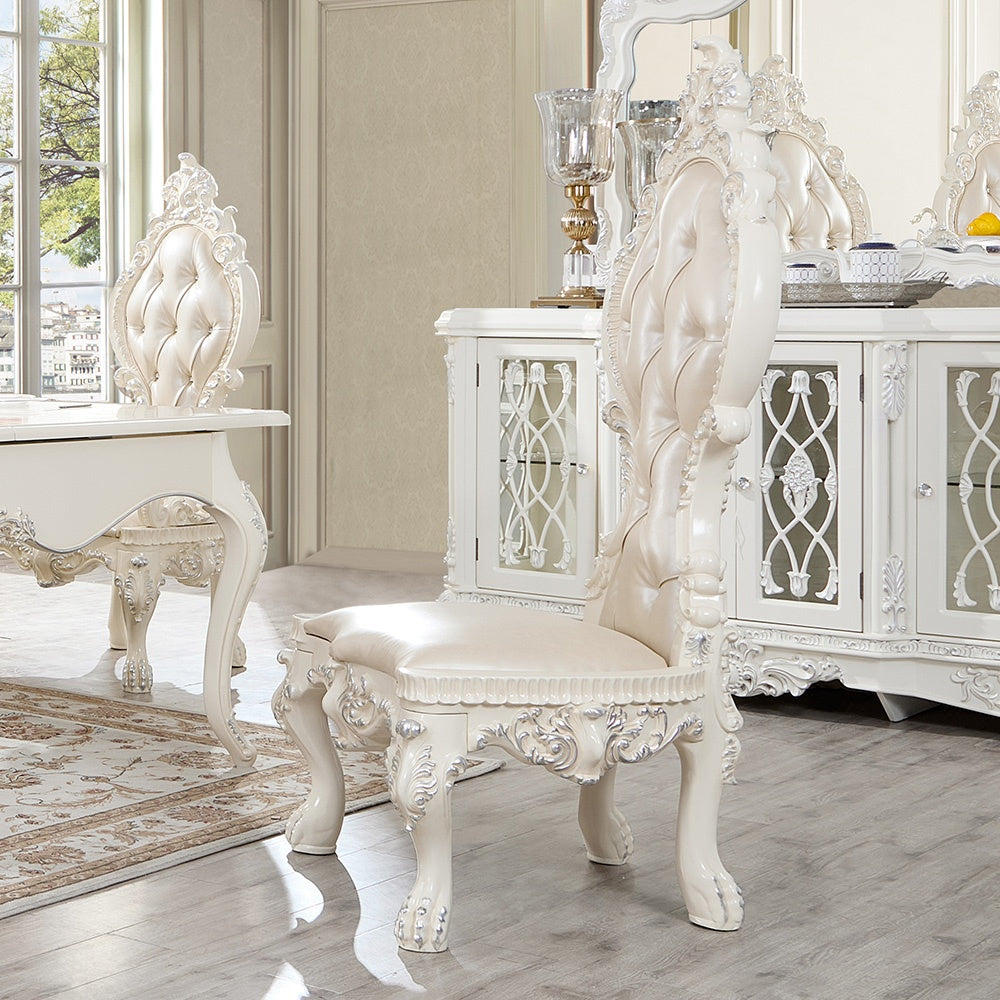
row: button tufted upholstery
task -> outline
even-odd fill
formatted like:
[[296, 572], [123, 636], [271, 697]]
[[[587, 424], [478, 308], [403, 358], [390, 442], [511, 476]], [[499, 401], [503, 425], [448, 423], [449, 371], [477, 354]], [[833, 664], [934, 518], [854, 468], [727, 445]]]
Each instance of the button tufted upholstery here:
[[857, 179], [846, 170], [843, 150], [829, 143], [825, 123], [804, 113], [806, 95], [800, 79], [791, 73], [784, 56], [774, 55], [767, 58], [752, 79], [752, 116], [771, 130], [772, 170], [776, 178], [777, 192], [776, 224], [786, 253], [849, 249], [866, 238], [871, 228], [868, 201]]
[[222, 266], [213, 256], [211, 237], [198, 226], [181, 225], [167, 231], [158, 242], [150, 260], [127, 295], [125, 306], [125, 339], [134, 364], [148, 386], [152, 405], [198, 406], [200, 389], [223, 361], [231, 337], [235, 314], [233, 293]]
[[855, 243], [853, 219], [845, 198], [821, 163], [814, 149], [801, 137], [785, 132], [778, 132], [772, 143], [773, 162], [777, 185], [777, 204], [776, 223], [787, 252], [821, 249], [849, 250]]
[[957, 202], [956, 221], [959, 235], [965, 235], [969, 222], [985, 211], [1000, 215], [1000, 141], [994, 141], [982, 147], [978, 152], [975, 159], [975, 172], [965, 186]]
[[726, 251], [726, 224], [719, 206], [720, 167], [709, 161], [696, 161], [685, 167], [666, 191], [657, 216], [625, 282], [621, 300], [622, 335], [616, 351], [623, 390], [638, 422], [633, 443], [631, 506], [619, 523], [621, 555], [609, 581], [599, 623], [628, 634], [671, 659], [676, 653], [676, 636], [683, 620], [678, 607], [679, 556], [676, 541], [680, 487], [693, 436], [715, 382], [723, 339], [726, 332], [729, 270], [719, 264]]

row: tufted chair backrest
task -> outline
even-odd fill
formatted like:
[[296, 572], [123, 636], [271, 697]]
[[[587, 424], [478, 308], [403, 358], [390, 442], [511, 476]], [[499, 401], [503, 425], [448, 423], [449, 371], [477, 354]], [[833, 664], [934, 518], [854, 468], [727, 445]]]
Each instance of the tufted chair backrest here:
[[932, 209], [926, 209], [912, 220], [917, 223], [925, 213], [931, 215], [931, 227], [919, 233], [921, 240], [930, 245], [955, 245], [955, 237], [965, 237], [970, 222], [985, 211], [1000, 215], [1000, 72], [988, 71], [968, 92], [963, 106], [965, 124], [952, 128], [955, 136], [952, 150], [946, 159], [940, 186], [935, 194]]
[[215, 204], [218, 191], [215, 179], [186, 152], [180, 155], [180, 169], [168, 177], [164, 187], [164, 212], [150, 222], [145, 238], [137, 244], [132, 260], [118, 279], [112, 295], [112, 344], [117, 363], [115, 383], [134, 402], [153, 405], [219, 408], [228, 393], [242, 385], [241, 364], [245, 362], [255, 338], [261, 316], [257, 280], [245, 257], [245, 241], [235, 231], [235, 208], [218, 209]]
[[771, 130], [772, 166], [777, 182], [776, 221], [785, 252], [830, 249], [848, 250], [871, 234], [870, 212], [866, 196], [857, 181], [844, 167], [844, 154], [840, 148], [829, 144], [825, 124], [805, 115], [802, 109], [806, 98], [801, 82], [787, 70], [784, 56], [771, 56], [752, 78], [751, 114]]
[[760, 382], [773, 342], [780, 300], [781, 246], [773, 219], [775, 180], [769, 171], [765, 131], [748, 120], [749, 83], [738, 54], [719, 38], [697, 41], [706, 61], [690, 78], [682, 102], [682, 127], [658, 163], [657, 182], [646, 189], [634, 231], [626, 238], [604, 308], [604, 359], [612, 398], [605, 408], [605, 419], [621, 435], [625, 486], [624, 511], [615, 531], [603, 541], [586, 616], [641, 640], [673, 663], [679, 663], [683, 636], [695, 628], [714, 628], [724, 619], [720, 527], [736, 445], [749, 433], [748, 405]]
[[956, 200], [954, 212], [954, 230], [960, 235], [965, 234], [969, 223], [982, 213], [989, 212], [1000, 215], [1000, 141], [995, 140], [986, 144], [980, 148], [975, 158], [975, 167], [972, 175]]

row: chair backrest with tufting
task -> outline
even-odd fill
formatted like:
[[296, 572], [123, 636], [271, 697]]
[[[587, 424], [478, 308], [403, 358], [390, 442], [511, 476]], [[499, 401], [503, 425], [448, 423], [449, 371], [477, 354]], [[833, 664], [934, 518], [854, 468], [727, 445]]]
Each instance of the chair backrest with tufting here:
[[187, 153], [182, 153], [179, 168], [164, 184], [164, 212], [151, 221], [144, 239], [138, 243], [130, 263], [121, 274], [112, 293], [112, 344], [117, 364], [115, 383], [134, 402], [155, 405], [221, 408], [228, 393], [242, 385], [241, 363], [246, 362], [260, 321], [260, 300], [257, 280], [245, 257], [246, 243], [235, 229], [235, 208], [216, 208], [217, 186], [214, 178]]
[[685, 625], [713, 628], [724, 618], [720, 530], [735, 449], [749, 431], [748, 405], [759, 385], [774, 340], [780, 302], [781, 246], [773, 215], [775, 180], [770, 171], [766, 132], [748, 117], [749, 83], [738, 54], [723, 40], [708, 37], [696, 43], [706, 62], [691, 75], [682, 102], [682, 127], [660, 160], [655, 184], [646, 189], [635, 229], [626, 239], [605, 304], [604, 357], [610, 399], [604, 417], [621, 436], [625, 487], [624, 509], [616, 530], [603, 541], [586, 616], [635, 637], [677, 664]]
[[784, 252], [833, 249], [848, 250], [868, 237], [871, 229], [870, 211], [866, 195], [857, 180], [846, 170], [843, 150], [829, 143], [825, 123], [804, 114], [803, 107], [806, 97], [800, 80], [789, 72], [783, 55], [769, 57], [751, 80], [752, 91], [751, 102], [752, 116], [771, 129], [772, 167], [777, 183], [776, 223], [782, 238]]

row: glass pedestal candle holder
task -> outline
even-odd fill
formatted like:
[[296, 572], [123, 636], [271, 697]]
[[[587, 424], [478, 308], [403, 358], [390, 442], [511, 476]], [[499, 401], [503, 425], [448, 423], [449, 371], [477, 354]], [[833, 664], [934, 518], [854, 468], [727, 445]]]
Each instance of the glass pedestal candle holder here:
[[624, 157], [626, 190], [634, 214], [638, 212], [641, 195], [646, 186], [654, 182], [656, 166], [661, 152], [666, 144], [676, 134], [679, 124], [679, 117], [634, 119], [619, 122], [617, 128], [621, 136], [625, 153]]
[[589, 245], [597, 231], [597, 215], [588, 203], [593, 187], [609, 179], [614, 165], [613, 146], [615, 116], [623, 95], [617, 91], [569, 88], [535, 94], [543, 129], [544, 167], [550, 180], [563, 186], [566, 195], [572, 203], [561, 218], [562, 231], [573, 243], [564, 256], [563, 285], [558, 295], [538, 298], [531, 305], [579, 305], [599, 308], [603, 303], [603, 293], [595, 287], [596, 263]]

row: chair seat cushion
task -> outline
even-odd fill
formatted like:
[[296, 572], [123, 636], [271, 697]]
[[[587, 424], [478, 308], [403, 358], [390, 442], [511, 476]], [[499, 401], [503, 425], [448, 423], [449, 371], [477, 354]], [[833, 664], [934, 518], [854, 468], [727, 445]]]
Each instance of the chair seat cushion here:
[[305, 633], [328, 642], [331, 659], [395, 676], [401, 699], [426, 704], [561, 704], [591, 700], [642, 703], [686, 701], [702, 695], [703, 672], [681, 672], [670, 667], [659, 655], [635, 639], [602, 626], [537, 609], [455, 602], [425, 602], [351, 607], [337, 610], [305, 622]]

